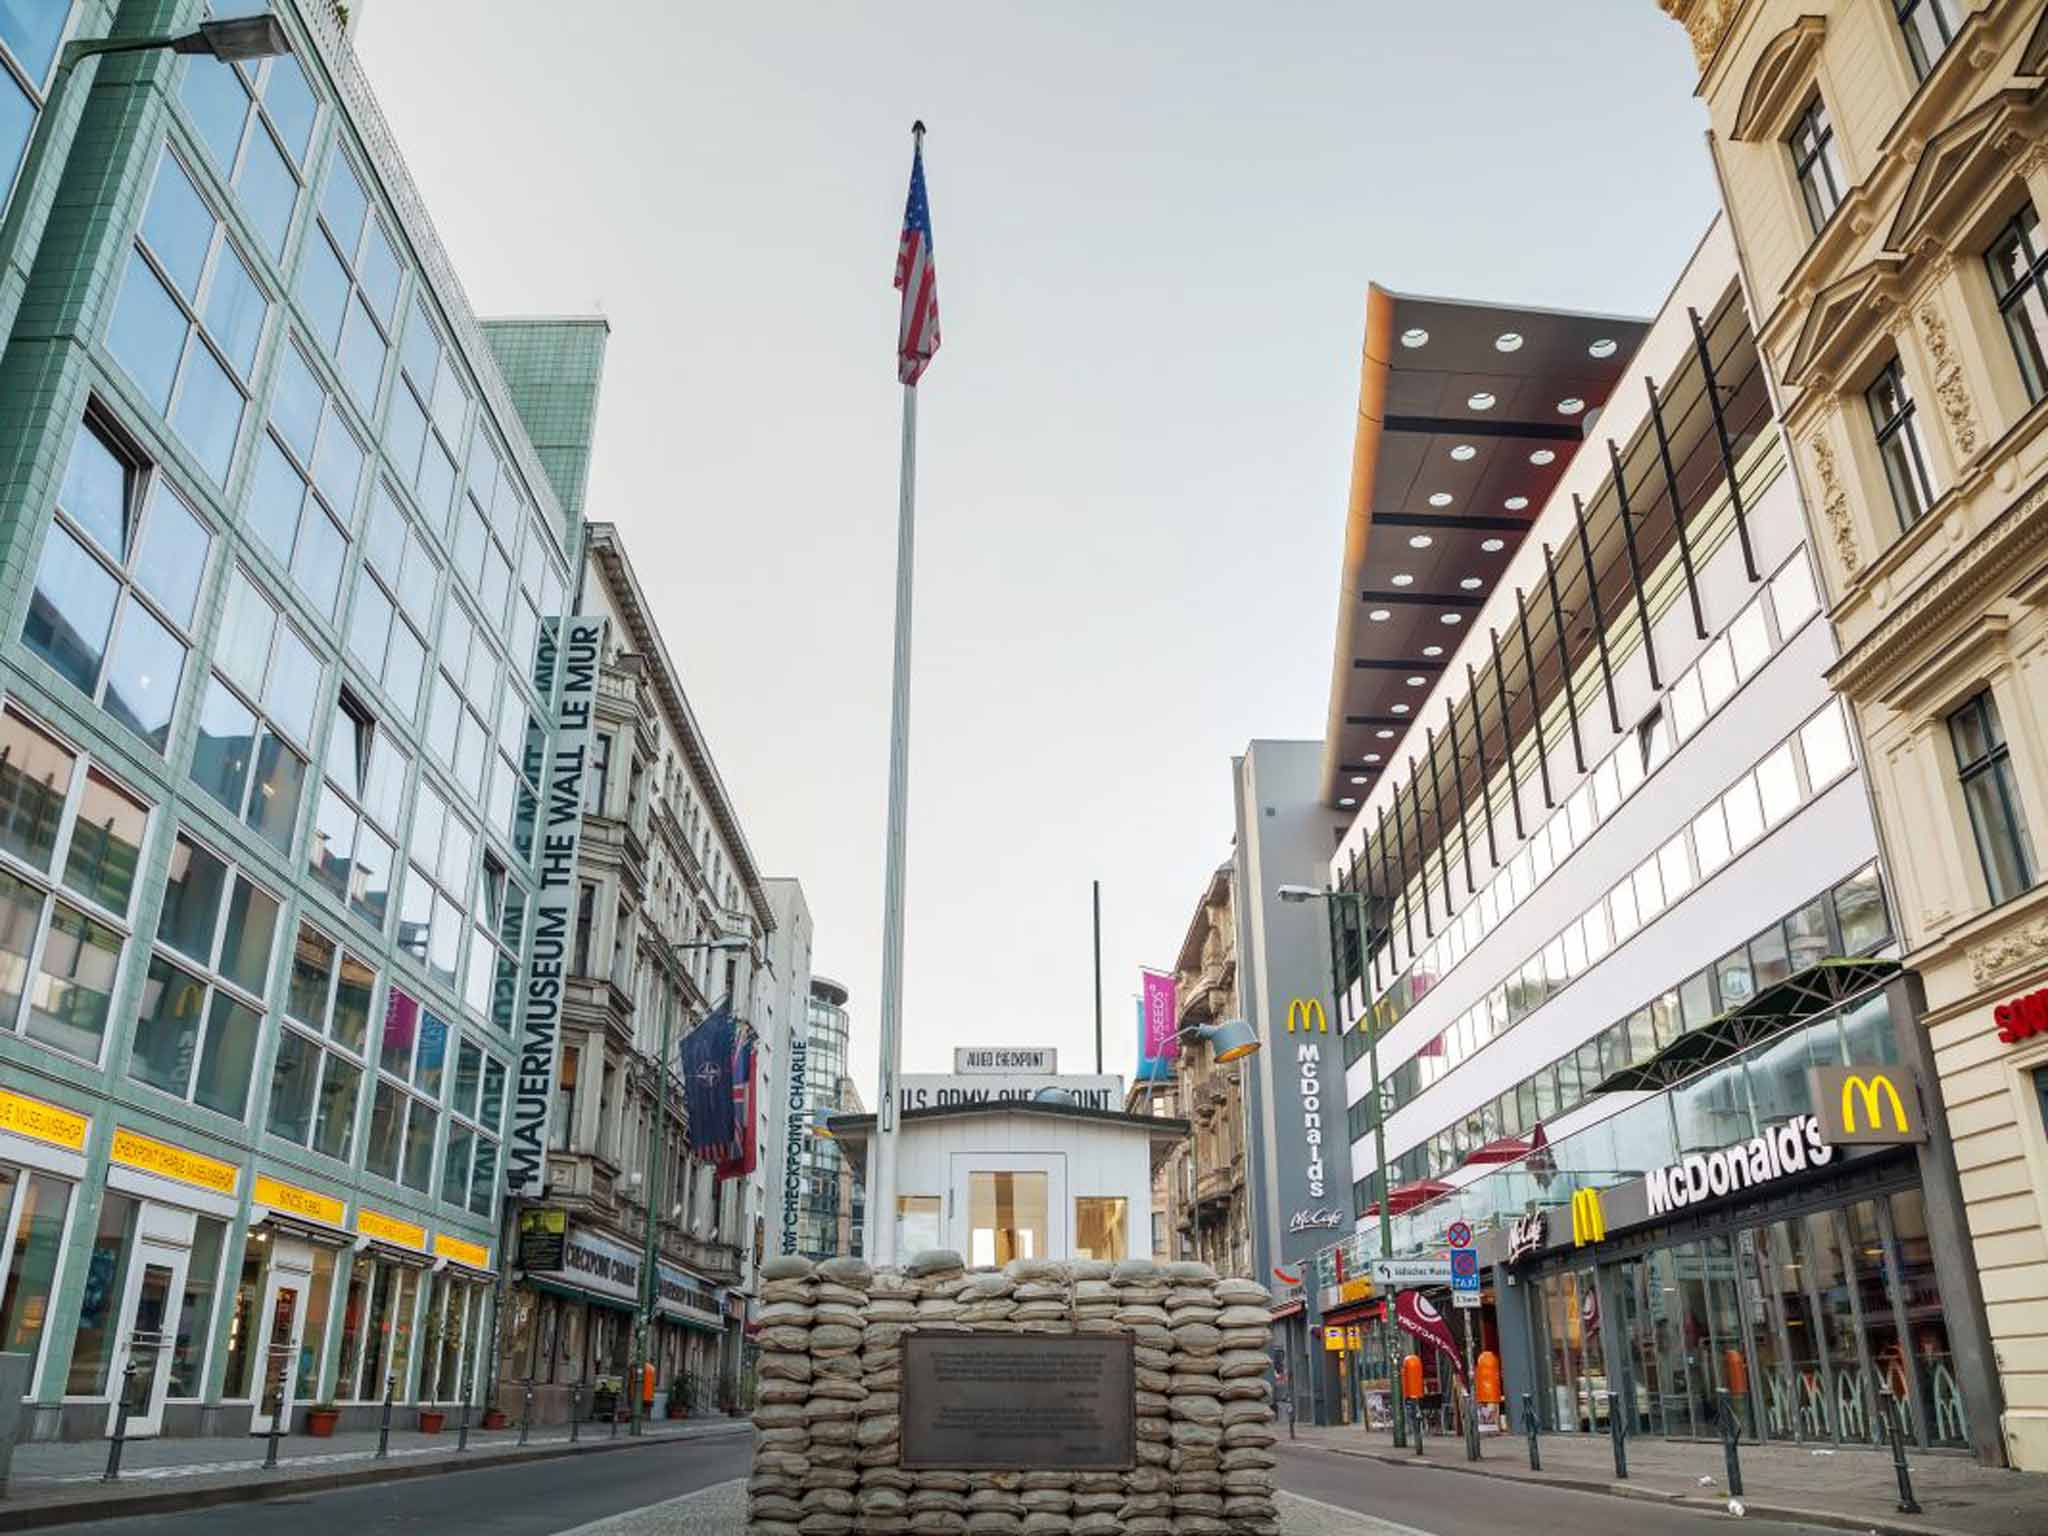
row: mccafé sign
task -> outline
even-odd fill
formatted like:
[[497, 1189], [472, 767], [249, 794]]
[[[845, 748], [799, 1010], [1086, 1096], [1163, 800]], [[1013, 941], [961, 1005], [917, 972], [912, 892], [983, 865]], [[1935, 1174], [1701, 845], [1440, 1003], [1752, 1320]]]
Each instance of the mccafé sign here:
[[1998, 1038], [2002, 1043], [2015, 1044], [2038, 1035], [2048, 1034], [2048, 989], [2040, 989], [1995, 1006], [1993, 1017], [1998, 1029]]
[[1825, 1138], [1819, 1117], [1803, 1114], [1746, 1141], [1709, 1153], [1688, 1154], [1678, 1163], [1646, 1175], [1648, 1214], [1653, 1218], [1713, 1198], [1722, 1197], [1826, 1165], [1835, 1157], [1835, 1149]]

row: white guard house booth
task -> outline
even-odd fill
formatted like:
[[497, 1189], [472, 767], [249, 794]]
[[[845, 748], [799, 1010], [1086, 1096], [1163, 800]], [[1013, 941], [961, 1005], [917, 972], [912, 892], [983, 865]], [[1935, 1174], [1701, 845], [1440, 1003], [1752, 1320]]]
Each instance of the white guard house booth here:
[[[935, 1248], [956, 1251], [972, 1267], [999, 1266], [1017, 1258], [1153, 1259], [1151, 1212], [1152, 1171], [1189, 1132], [1187, 1121], [1134, 1115], [1085, 1103], [990, 1098], [905, 1108], [898, 1120], [898, 1256]], [[833, 1116], [827, 1125], [852, 1164], [855, 1177], [865, 1182], [875, 1115]]]

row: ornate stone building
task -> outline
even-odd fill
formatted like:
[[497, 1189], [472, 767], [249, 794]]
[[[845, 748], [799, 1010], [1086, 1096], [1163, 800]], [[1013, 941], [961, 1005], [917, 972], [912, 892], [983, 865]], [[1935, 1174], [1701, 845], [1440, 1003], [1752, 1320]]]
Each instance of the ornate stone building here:
[[1658, 0], [1689, 33], [1711, 122], [1709, 143], [1741, 254], [1747, 294], [1805, 494], [1842, 656], [1829, 675], [1859, 722], [1909, 963], [1924, 980], [1931, 1038], [2002, 1383], [2004, 1449], [2016, 1466], [2048, 1469], [2048, 1038], [2014, 1002], [2048, 985], [2048, 890], [2042, 883], [2048, 826], [2048, 248], [2048, 6], [2027, 0]]
[[1163, 1173], [1167, 1220], [1174, 1255], [1212, 1263], [1220, 1275], [1252, 1277], [1251, 1217], [1246, 1166], [1246, 1119], [1241, 1061], [1217, 1065], [1210, 1045], [1194, 1033], [1201, 1025], [1231, 1018], [1237, 1014], [1235, 930], [1231, 897], [1231, 867], [1227, 862], [1213, 873], [1196, 908], [1175, 965], [1181, 1046], [1176, 1062], [1176, 1107], [1167, 1111], [1185, 1116], [1193, 1126], [1191, 1141], [1170, 1153]]

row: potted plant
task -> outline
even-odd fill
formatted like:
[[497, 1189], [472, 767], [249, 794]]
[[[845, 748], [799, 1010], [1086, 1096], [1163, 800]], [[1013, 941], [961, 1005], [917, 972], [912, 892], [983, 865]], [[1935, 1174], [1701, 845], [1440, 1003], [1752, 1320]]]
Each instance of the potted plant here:
[[331, 1401], [324, 1401], [311, 1405], [307, 1410], [307, 1431], [310, 1435], [323, 1438], [332, 1436], [339, 1421], [339, 1407]]
[[444, 1409], [422, 1405], [418, 1411], [418, 1430], [424, 1434], [437, 1434], [441, 1432], [445, 1423], [446, 1414]]
[[509, 1422], [509, 1417], [505, 1410], [494, 1405], [485, 1410], [481, 1422], [481, 1428], [493, 1430], [505, 1428]]

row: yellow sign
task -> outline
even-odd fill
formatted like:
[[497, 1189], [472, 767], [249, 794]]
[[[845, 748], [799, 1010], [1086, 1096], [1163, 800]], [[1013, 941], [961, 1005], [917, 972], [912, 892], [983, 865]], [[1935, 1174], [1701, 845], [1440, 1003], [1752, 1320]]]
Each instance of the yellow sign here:
[[1583, 1188], [1574, 1192], [1571, 1204], [1573, 1241], [1575, 1247], [1588, 1246], [1604, 1240], [1605, 1234], [1604, 1213], [1598, 1189]]
[[355, 1218], [355, 1230], [364, 1235], [416, 1250], [424, 1250], [427, 1245], [427, 1234], [423, 1227], [359, 1206]]
[[1371, 1300], [1375, 1294], [1372, 1283], [1369, 1279], [1355, 1279], [1343, 1281], [1339, 1288], [1338, 1305], [1344, 1305]]
[[1328, 1032], [1327, 1016], [1319, 999], [1304, 999], [1296, 997], [1290, 1001], [1286, 1021], [1286, 1028], [1289, 1033], [1295, 1032], [1298, 1024], [1302, 1032]]
[[1341, 1352], [1346, 1348], [1344, 1330], [1340, 1327], [1326, 1327], [1323, 1332], [1324, 1345], [1326, 1352]]
[[1362, 1330], [1360, 1326], [1355, 1324], [1346, 1326], [1345, 1332], [1347, 1349], [1357, 1352], [1362, 1350]]
[[0, 1091], [0, 1130], [76, 1151], [83, 1151], [90, 1122], [88, 1117], [30, 1097]]
[[433, 1249], [437, 1256], [481, 1270], [489, 1268], [489, 1251], [487, 1247], [459, 1239], [446, 1233], [437, 1233], [434, 1238]]
[[339, 1227], [343, 1224], [346, 1209], [344, 1200], [288, 1184], [267, 1175], [258, 1175], [254, 1182], [253, 1195], [254, 1202], [280, 1212]]
[[236, 1194], [239, 1183], [239, 1168], [232, 1164], [149, 1138], [124, 1128], [116, 1128], [109, 1156], [113, 1162], [229, 1196]]

